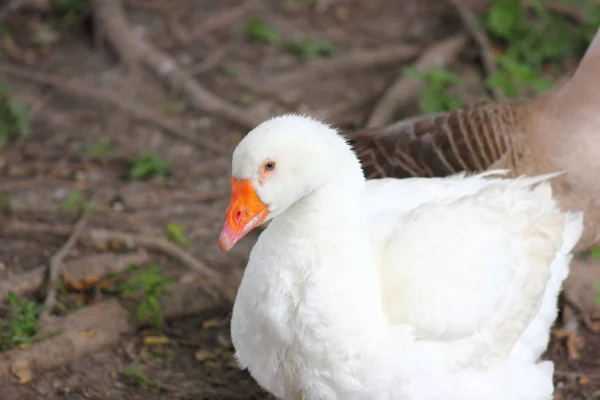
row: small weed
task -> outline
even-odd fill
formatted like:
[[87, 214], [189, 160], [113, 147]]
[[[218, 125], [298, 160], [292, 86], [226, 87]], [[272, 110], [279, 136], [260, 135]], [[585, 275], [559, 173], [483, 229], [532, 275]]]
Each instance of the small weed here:
[[264, 20], [260, 18], [252, 18], [248, 20], [245, 26], [245, 31], [246, 35], [250, 41], [259, 43], [270, 44], [274, 44], [279, 43], [281, 39], [279, 33], [275, 27], [271, 24]]
[[111, 154], [115, 151], [114, 147], [110, 144], [110, 140], [107, 136], [103, 136], [98, 138], [88, 147], [84, 149], [84, 153], [88, 156], [93, 157], [101, 157], [106, 156]]
[[0, 194], [0, 212], [9, 212], [13, 210], [13, 208], [11, 198], [9, 194], [1, 193]]
[[419, 95], [419, 104], [421, 112], [426, 113], [432, 113], [455, 109], [462, 106], [462, 102], [459, 98], [448, 93], [447, 90], [450, 86], [463, 83], [460, 77], [439, 66], [436, 66], [425, 72], [421, 72], [413, 68], [404, 68], [403, 72], [416, 78], [421, 80], [424, 84]]
[[133, 382], [136, 386], [145, 388], [148, 384], [148, 379], [145, 373], [143, 366], [139, 365], [134, 365], [126, 368], [123, 372], [123, 374], [133, 380]]
[[136, 271], [134, 267], [128, 266], [127, 271], [132, 275], [122, 284], [122, 291], [124, 295], [129, 297], [140, 296], [140, 301], [137, 308], [137, 317], [140, 322], [145, 320], [148, 316], [151, 324], [156, 328], [160, 326], [163, 320], [162, 310], [160, 300], [160, 295], [170, 295], [167, 286], [175, 282], [175, 279], [162, 277], [160, 267], [156, 264], [151, 264], [148, 268]]
[[24, 136], [30, 133], [29, 112], [27, 105], [18, 100], [9, 98], [7, 94], [6, 86], [0, 83], [0, 150], [6, 145], [9, 140]]
[[66, 198], [62, 203], [61, 206], [64, 210], [71, 210], [76, 209], [80, 211], [84, 209], [86, 205], [86, 201], [81, 194], [77, 189], [70, 189]]
[[318, 1], [316, 0], [281, 0], [281, 2], [284, 7], [287, 6], [307, 5], [313, 5]]
[[88, 12], [90, 5], [88, 0], [57, 0], [57, 5], [60, 10], [68, 12]]
[[590, 252], [593, 259], [600, 259], [600, 246], [593, 246]]
[[169, 116], [175, 115], [179, 113], [181, 107], [177, 103], [169, 101], [165, 101], [162, 105], [162, 110], [165, 115], [171, 115]]
[[169, 222], [165, 227], [165, 231], [167, 236], [169, 240], [175, 243], [184, 247], [188, 247], [188, 241], [185, 232], [185, 228], [181, 224], [173, 222]]
[[253, 95], [249, 92], [244, 90], [240, 90], [242, 91], [237, 92], [234, 99], [234, 102], [239, 105], [244, 106], [248, 106], [253, 100]]
[[228, 76], [235, 77], [239, 76], [240, 72], [239, 71], [235, 66], [229, 65], [223, 65], [219, 70], [222, 75]]
[[551, 81], [543, 77], [544, 68], [549, 65], [556, 65], [567, 58], [577, 57], [584, 52], [600, 21], [600, 9], [589, 0], [584, 0], [588, 14], [587, 22], [581, 26], [574, 26], [568, 23], [563, 16], [552, 13], [545, 5], [545, 0], [534, 0], [530, 2], [530, 11], [524, 8], [520, 0], [494, 0], [492, 5], [480, 20], [493, 40], [502, 44], [503, 50], [497, 57], [498, 71], [488, 77], [487, 86], [500, 89], [508, 96], [521, 95], [524, 88], [538, 92], [551, 87]]
[[594, 281], [594, 287], [596, 291], [595, 304], [596, 304], [600, 305], [600, 279], [598, 279]]
[[131, 166], [128, 175], [128, 179], [132, 180], [141, 179], [146, 179], [156, 177], [166, 177], [168, 173], [168, 162], [163, 158], [157, 155], [147, 152], [142, 152], [141, 154], [131, 160]]
[[293, 53], [303, 60], [308, 60], [323, 56], [324, 57], [329, 57], [334, 56], [337, 52], [337, 48], [330, 42], [324, 39], [308, 37], [301, 38], [294, 38], [289, 40], [286, 47]]
[[69, 211], [76, 210], [80, 213], [87, 210], [94, 210], [99, 211], [103, 209], [99, 204], [89, 203], [87, 201], [81, 193], [81, 192], [74, 188], [71, 188], [68, 193], [66, 198], [61, 204], [61, 209]]
[[12, 348], [16, 346], [21, 346], [29, 344], [38, 333], [40, 329], [40, 324], [38, 319], [43, 310], [43, 306], [33, 301], [29, 301], [18, 296], [13, 292], [9, 292], [8, 297], [10, 304], [12, 315], [10, 319], [5, 323], [1, 323], [0, 349], [4, 350]]

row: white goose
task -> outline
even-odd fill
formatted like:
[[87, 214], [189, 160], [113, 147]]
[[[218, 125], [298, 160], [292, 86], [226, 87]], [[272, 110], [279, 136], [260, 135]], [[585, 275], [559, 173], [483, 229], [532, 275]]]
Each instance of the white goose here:
[[240, 142], [233, 155], [232, 193], [218, 245], [225, 252], [257, 225], [272, 219], [254, 246], [233, 308], [231, 334], [239, 363], [264, 388], [280, 399], [409, 400], [551, 399], [553, 362], [538, 360], [548, 343], [550, 328], [556, 316], [557, 297], [568, 270], [571, 250], [582, 231], [582, 213], [562, 213], [556, 206], [547, 180], [556, 175], [502, 180], [502, 170], [473, 176], [459, 175], [447, 178], [382, 179], [366, 181], [356, 156], [336, 130], [307, 117], [288, 115], [264, 121]]

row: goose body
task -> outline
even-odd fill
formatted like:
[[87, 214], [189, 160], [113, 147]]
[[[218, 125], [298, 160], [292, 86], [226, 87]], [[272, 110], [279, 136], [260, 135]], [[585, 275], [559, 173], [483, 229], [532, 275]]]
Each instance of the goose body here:
[[593, 171], [600, 170], [600, 90], [598, 86], [600, 79], [600, 29], [593, 39], [573, 75], [554, 88], [533, 98], [480, 102], [461, 109], [433, 114], [415, 116], [383, 126], [367, 128], [348, 133], [348, 137], [353, 143], [368, 177], [443, 177], [463, 171], [476, 172], [500, 168], [510, 170], [510, 176], [547, 174], [556, 171], [565, 171], [565, 174], [552, 181], [553, 191], [562, 210], [578, 209], [585, 213], [585, 228], [577, 246], [577, 250], [584, 250], [600, 242], [600, 214], [599, 210], [600, 186]]
[[556, 175], [504, 179], [502, 170], [471, 176], [457, 175], [446, 178], [428, 178], [366, 180], [356, 156], [338, 132], [310, 118], [290, 115], [267, 120], [242, 139], [233, 156], [232, 196], [219, 242], [225, 252], [258, 223], [272, 220], [254, 245], [235, 301], [231, 325], [232, 339], [240, 366], [247, 369], [259, 384], [279, 399], [378, 399], [464, 399], [542, 400], [553, 397], [552, 362], [538, 360], [548, 344], [550, 328], [555, 318], [557, 297], [568, 270], [572, 249], [582, 231], [582, 214], [560, 211], [553, 200], [549, 180]]

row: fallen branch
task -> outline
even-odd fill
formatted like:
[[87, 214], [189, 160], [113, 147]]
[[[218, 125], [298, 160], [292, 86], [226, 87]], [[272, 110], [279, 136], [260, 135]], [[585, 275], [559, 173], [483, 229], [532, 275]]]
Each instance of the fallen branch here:
[[[408, 102], [416, 93], [419, 87], [420, 83], [418, 79], [411, 76], [401, 75], [393, 85], [392, 85], [375, 106], [373, 111], [366, 125], [368, 127], [382, 126], [392, 121], [397, 110]], [[416, 70], [424, 72], [435, 66], [445, 66], [454, 60], [466, 44], [466, 36], [459, 34], [438, 42], [425, 51], [413, 65]]]
[[201, 63], [197, 65], [187, 69], [187, 71], [190, 75], [195, 76], [202, 74], [210, 70], [218, 65], [228, 53], [232, 50], [236, 43], [231, 43], [226, 45], [221, 45], [213, 52], [208, 55]]
[[[16, 375], [22, 383], [29, 380], [35, 375], [71, 363], [80, 357], [116, 344], [124, 334], [131, 334], [144, 324], [136, 320], [134, 306], [132, 302], [123, 302], [113, 299], [96, 305], [92, 305], [61, 318], [53, 320], [43, 328], [42, 336], [52, 332], [60, 332], [57, 336], [34, 343], [26, 349], [14, 349], [0, 353], [0, 382]], [[168, 288], [172, 295], [161, 297], [161, 309], [165, 319], [172, 319], [205, 311], [220, 305], [196, 285], [174, 284]]]
[[210, 138], [200, 136], [192, 130], [188, 130], [169, 118], [162, 116], [160, 112], [148, 109], [137, 103], [129, 102], [122, 96], [117, 93], [103, 89], [94, 88], [87, 86], [81, 82], [70, 81], [62, 77], [31, 71], [21, 67], [6, 65], [0, 65], [0, 72], [45, 85], [49, 85], [59, 91], [65, 92], [75, 96], [107, 104], [127, 113], [138, 120], [155, 124], [176, 138], [184, 140], [198, 147], [208, 149], [221, 154], [230, 154], [230, 150]]
[[[479, 26], [476, 18], [472, 11], [463, 3], [463, 0], [449, 0], [458, 13], [463, 23], [469, 32], [474, 41], [477, 43], [482, 60], [486, 76], [489, 76], [498, 70], [493, 58], [492, 47], [484, 31]], [[502, 98], [503, 96], [502, 92], [497, 88], [493, 88], [492, 93], [496, 99]]]
[[49, 272], [48, 274], [49, 278], [46, 295], [44, 303], [44, 310], [40, 317], [42, 321], [51, 314], [57, 302], [58, 281], [63, 264], [63, 260], [72, 249], [74, 247], [86, 226], [89, 216], [89, 212], [85, 211], [80, 218], [64, 245], [51, 257], [50, 262]]
[[415, 57], [419, 54], [419, 48], [415, 46], [403, 44], [393, 46], [380, 48], [375, 50], [354, 50], [345, 55], [331, 58], [322, 58], [313, 60], [302, 64], [278, 75], [266, 77], [257, 83], [249, 80], [244, 80], [241, 83], [253, 89], [260, 90], [264, 90], [265, 86], [269, 90], [275, 90], [283, 86], [290, 86], [298, 84], [302, 84], [314, 79], [329, 75], [339, 74], [345, 71], [356, 71], [404, 62]]
[[189, 36], [187, 43], [192, 42], [200, 39], [208, 33], [224, 26], [233, 24], [244, 16], [250, 11], [258, 6], [258, 3], [254, 0], [246, 0], [245, 2], [235, 7], [226, 10], [215, 16], [208, 18], [206, 23], [199, 25]]
[[[64, 262], [61, 275], [63, 281], [68, 288], [79, 290], [87, 288], [99, 283], [102, 277], [112, 273], [120, 273], [124, 271], [127, 265], [140, 265], [146, 263], [149, 259], [148, 254], [142, 251], [132, 253], [120, 254], [107, 252], [81, 257]], [[43, 285], [48, 275], [48, 268], [45, 266], [39, 266], [23, 273], [12, 275], [0, 282], [0, 303], [6, 299], [9, 292], [13, 292], [19, 295], [27, 294], [37, 292]], [[66, 230], [70, 229], [65, 226]]]
[[80, 257], [69, 261], [64, 264], [61, 276], [65, 287], [70, 289], [81, 290], [96, 286], [101, 283], [103, 278], [111, 274], [119, 274], [124, 272], [129, 265], [134, 265], [138, 266], [149, 262], [149, 255], [144, 251], [138, 251], [129, 253], [121, 254], [106, 252]]
[[[177, 260], [187, 267], [197, 272], [204, 278], [207, 291], [216, 298], [222, 296], [231, 302], [235, 296], [236, 288], [225, 282], [223, 275], [214, 271], [187, 251], [163, 238], [151, 236], [100, 229], [92, 229], [81, 234], [81, 244], [98, 248], [108, 248], [109, 242], [116, 242], [128, 248], [141, 247], [160, 251]], [[71, 231], [69, 227], [58, 225], [32, 224], [15, 221], [11, 221], [5, 228], [9, 231], [39, 235], [40, 234], [51, 234], [63, 236], [67, 236]]]
[[121, 58], [130, 62], [139, 60], [154, 72], [157, 77], [172, 87], [181, 90], [185, 93], [192, 106], [199, 110], [211, 114], [215, 114], [226, 118], [246, 128], [252, 128], [262, 121], [261, 117], [250, 113], [220, 98], [200, 85], [188, 72], [179, 68], [175, 60], [162, 52], [156, 47], [134, 33], [126, 18], [121, 0], [92, 0], [91, 4], [96, 22], [101, 27], [107, 40]]
[[[83, 241], [95, 246], [103, 247], [108, 242], [117, 242], [129, 248], [142, 247], [158, 250], [178, 260], [191, 269], [201, 274], [205, 279], [209, 287], [216, 289], [221, 293], [222, 280], [222, 276], [205, 265], [204, 263], [182, 248], [164, 238], [151, 236], [125, 233], [124, 232], [99, 229], [91, 229]], [[216, 293], [210, 292], [213, 296], [218, 297]]]

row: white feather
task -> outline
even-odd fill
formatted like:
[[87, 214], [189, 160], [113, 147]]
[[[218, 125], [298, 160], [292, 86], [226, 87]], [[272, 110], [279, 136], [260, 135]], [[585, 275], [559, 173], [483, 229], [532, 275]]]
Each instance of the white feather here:
[[[552, 362], [538, 360], [547, 346], [550, 327], [556, 316], [557, 297], [568, 270], [572, 249], [582, 231], [582, 213], [563, 213], [554, 202], [548, 181], [561, 173], [513, 179], [502, 178], [506, 171], [491, 171], [471, 176], [461, 174], [446, 178], [365, 181], [355, 155], [336, 131], [314, 120], [298, 116], [283, 116], [263, 123], [242, 140], [234, 154], [233, 171], [237, 178], [250, 178], [260, 199], [267, 204], [273, 220], [254, 246], [235, 302], [232, 320], [232, 339], [240, 365], [248, 370], [260, 385], [280, 399], [347, 399], [468, 400], [472, 399], [539, 400], [552, 398]], [[258, 179], [255, 173], [266, 157], [277, 160], [277, 170], [266, 184]]]

